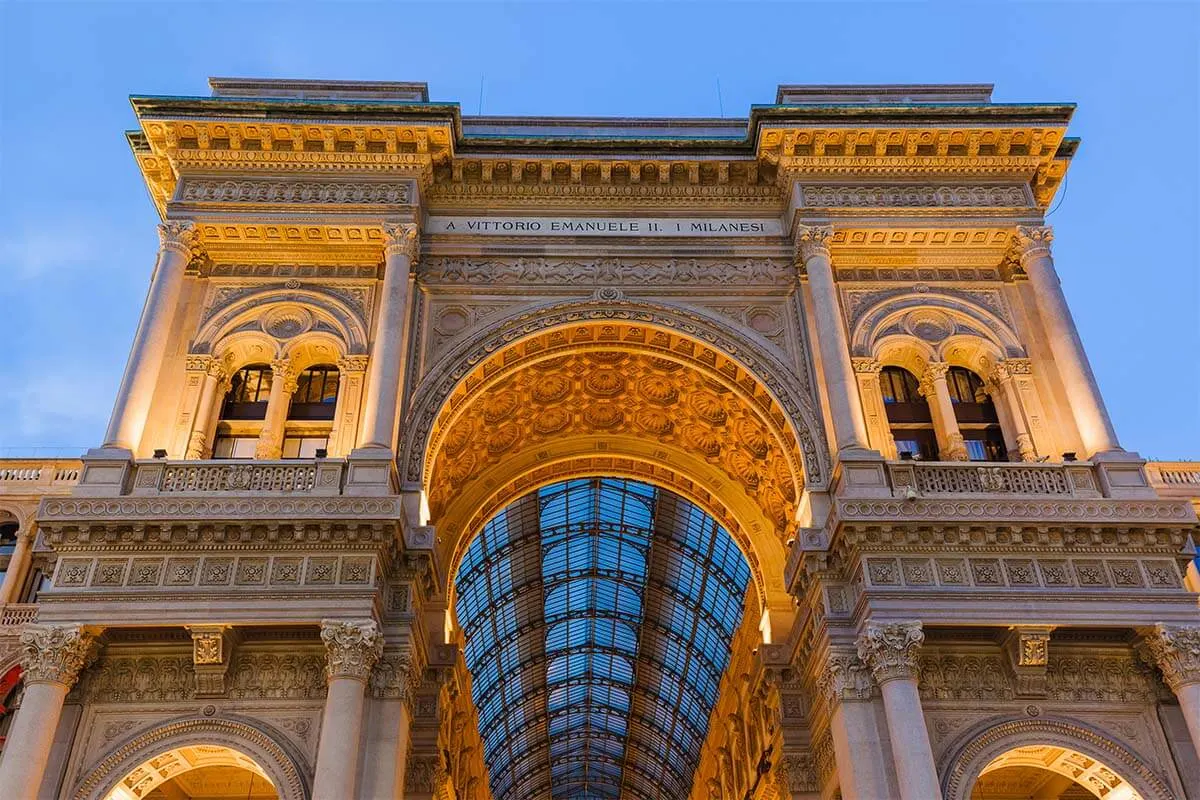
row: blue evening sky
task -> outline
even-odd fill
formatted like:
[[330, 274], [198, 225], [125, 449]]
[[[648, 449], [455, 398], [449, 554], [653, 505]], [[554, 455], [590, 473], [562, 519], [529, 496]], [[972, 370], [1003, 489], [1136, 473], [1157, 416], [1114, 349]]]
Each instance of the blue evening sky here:
[[92, 447], [101, 441], [156, 253], [155, 213], [121, 132], [135, 125], [127, 94], [207, 95], [210, 75], [426, 81], [433, 100], [460, 102], [466, 114], [478, 113], [481, 77], [486, 114], [719, 116], [718, 78], [726, 116], [745, 116], [751, 104], [772, 103], [779, 83], [994, 82], [996, 101], [1077, 102], [1071, 133], [1084, 139], [1063, 199], [1048, 220], [1056, 227], [1056, 264], [1123, 445], [1155, 459], [1200, 458], [1200, 290], [1198, 279], [1200, 152], [1197, 3], [837, 3], [833, 4], [513, 3], [79, 3], [0, 1], [0, 448]]

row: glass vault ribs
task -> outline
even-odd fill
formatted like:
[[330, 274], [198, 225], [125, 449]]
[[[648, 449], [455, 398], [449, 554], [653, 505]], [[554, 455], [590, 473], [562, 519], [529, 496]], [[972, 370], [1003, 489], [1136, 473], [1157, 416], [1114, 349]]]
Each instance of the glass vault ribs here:
[[687, 798], [735, 629], [740, 622], [750, 570], [729, 534], [701, 509], [674, 494], [643, 483], [613, 479], [578, 479], [549, 486], [516, 501], [491, 520], [469, 546], [456, 577], [457, 615], [465, 636], [465, 650], [493, 794], [497, 798]]

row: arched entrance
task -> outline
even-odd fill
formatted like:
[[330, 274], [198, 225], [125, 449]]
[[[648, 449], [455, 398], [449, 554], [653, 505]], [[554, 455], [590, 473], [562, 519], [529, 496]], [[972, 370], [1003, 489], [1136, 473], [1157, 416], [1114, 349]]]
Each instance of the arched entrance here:
[[143, 800], [150, 798], [181, 800], [188, 797], [218, 800], [249, 797], [253, 800], [307, 800], [309, 790], [299, 758], [284, 743], [284, 738], [261, 723], [229, 718], [193, 718], [177, 720], [138, 734], [115, 748], [97, 764], [71, 795], [79, 800]]
[[193, 745], [173, 749], [146, 760], [127, 773], [106, 796], [104, 800], [250, 800], [277, 800], [279, 795], [263, 768], [249, 756], [224, 745]]
[[1059, 746], [1041, 745], [1027, 745], [1006, 751], [984, 767], [970, 795], [972, 800], [1089, 800], [1094, 797], [1109, 800], [1146, 800], [1127, 781], [1108, 765], [1075, 750]]
[[944, 800], [1073, 800], [1098, 797], [1107, 800], [1170, 800], [1178, 795], [1163, 780], [1146, 766], [1145, 760], [1103, 732], [1070, 719], [1030, 718], [987, 722], [965, 733], [959, 747], [948, 750], [940, 769]]
[[[424, 492], [424, 519], [434, 527], [449, 607], [447, 633], [464, 647], [490, 780], [497, 797], [550, 797], [549, 787], [570, 785], [587, 797], [686, 798], [729, 656], [730, 643], [743, 620], [757, 635], [737, 638], [748, 647], [788, 636], [795, 605], [783, 582], [788, 547], [802, 521], [803, 493], [810, 482], [823, 487], [828, 471], [819, 443], [823, 438], [793, 374], [709, 321], [623, 300], [619, 311], [582, 303], [543, 309], [505, 323], [458, 348], [417, 387], [402, 449], [406, 486]], [[555, 497], [588, 497], [568, 503], [575, 511], [554, 522]], [[553, 561], [559, 549], [575, 554], [569, 567]], [[689, 545], [689, 525], [705, 533]]]

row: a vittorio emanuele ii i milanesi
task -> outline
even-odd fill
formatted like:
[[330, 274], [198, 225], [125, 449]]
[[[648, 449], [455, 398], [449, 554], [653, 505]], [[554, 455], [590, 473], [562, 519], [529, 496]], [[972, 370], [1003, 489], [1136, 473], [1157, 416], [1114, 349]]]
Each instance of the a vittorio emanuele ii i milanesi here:
[[0, 461], [0, 796], [14, 800], [349, 800], [834, 800], [1200, 800], [1200, 578], [1193, 563], [1200, 465], [1146, 462], [1113, 428], [1059, 283], [1047, 217], [1076, 151], [1069, 103], [992, 103], [990, 85], [788, 86], [740, 119], [469, 117], [415, 83], [211, 79], [211, 97], [132, 97], [138, 125], [127, 137], [159, 218], [160, 249], [106, 434], [80, 459]]

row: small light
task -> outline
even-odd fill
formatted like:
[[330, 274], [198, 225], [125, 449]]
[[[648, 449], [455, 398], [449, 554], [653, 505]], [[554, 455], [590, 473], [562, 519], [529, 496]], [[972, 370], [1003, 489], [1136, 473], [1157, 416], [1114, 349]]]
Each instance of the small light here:
[[1075, 462], [1077, 459], [1077, 453], [1073, 451], [1063, 452], [1062, 457], [1064, 462]]
[[153, 458], [158, 459], [165, 459], [167, 456], [167, 449], [158, 448], [153, 451]]
[[327, 448], [317, 448], [315, 451], [315, 457], [318, 459], [322, 459], [327, 458]]

